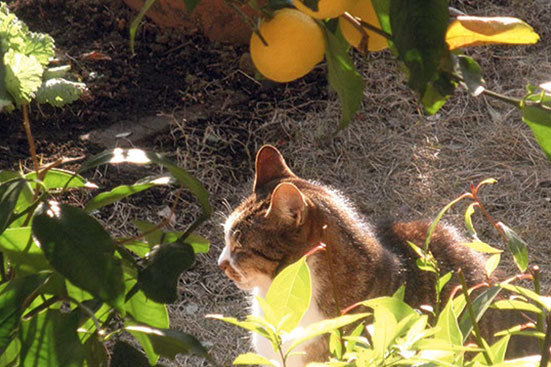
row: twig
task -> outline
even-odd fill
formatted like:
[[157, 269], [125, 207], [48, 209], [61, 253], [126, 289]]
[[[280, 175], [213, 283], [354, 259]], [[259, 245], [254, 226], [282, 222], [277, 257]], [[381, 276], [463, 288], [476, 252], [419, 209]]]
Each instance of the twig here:
[[23, 123], [25, 130], [32, 159], [34, 168], [36, 172], [37, 178], [39, 174], [39, 165], [38, 160], [36, 155], [36, 151], [32, 134], [30, 126], [28, 111], [28, 107], [27, 103], [22, 105], [23, 117]]
[[547, 322], [547, 328], [544, 341], [542, 350], [541, 351], [541, 356], [540, 367], [547, 367], [550, 358], [551, 338], [551, 313], [548, 313], [546, 320]]
[[7, 277], [4, 266], [4, 256], [2, 252], [0, 252], [0, 284], [3, 284], [6, 280], [7, 282]]
[[362, 54], [366, 54], [368, 50], [369, 35], [367, 34], [366, 30], [363, 26], [362, 28], [361, 19], [355, 17], [348, 12], [346, 12], [341, 16], [346, 20], [358, 30], [361, 34], [361, 40], [359, 46], [358, 44], [358, 49]]
[[497, 231], [502, 239], [505, 243], [508, 243], [508, 241], [503, 230], [487, 211], [484, 207], [480, 201], [478, 197], [478, 190], [479, 190], [481, 186], [480, 184], [475, 187], [471, 184], [471, 190], [472, 198], [476, 203], [479, 208], [483, 214], [492, 225]]
[[468, 290], [465, 278], [463, 273], [461, 269], [459, 269], [458, 274], [459, 279], [461, 284], [461, 288], [466, 300], [466, 304], [467, 310], [473, 326], [473, 330], [479, 346], [484, 349], [482, 353], [488, 365], [492, 365], [493, 363], [492, 359], [487, 349], [486, 344], [482, 338], [479, 328], [478, 323], [476, 320]]

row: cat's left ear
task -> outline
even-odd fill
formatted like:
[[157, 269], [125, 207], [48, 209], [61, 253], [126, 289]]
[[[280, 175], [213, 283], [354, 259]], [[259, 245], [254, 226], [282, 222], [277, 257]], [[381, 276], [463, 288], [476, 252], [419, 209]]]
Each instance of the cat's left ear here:
[[269, 145], [265, 145], [257, 152], [255, 163], [255, 177], [253, 187], [253, 192], [257, 192], [257, 190], [271, 181], [284, 178], [296, 177], [287, 165], [282, 155], [274, 146]]
[[307, 204], [304, 196], [298, 188], [293, 183], [280, 183], [273, 191], [271, 197], [270, 205], [266, 214], [266, 218], [275, 217], [279, 218], [284, 222], [290, 224], [300, 225], [304, 223]]

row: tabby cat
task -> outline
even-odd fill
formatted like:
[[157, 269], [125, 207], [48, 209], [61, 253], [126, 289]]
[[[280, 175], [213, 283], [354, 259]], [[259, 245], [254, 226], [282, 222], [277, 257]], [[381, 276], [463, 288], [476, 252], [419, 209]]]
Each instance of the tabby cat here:
[[[420, 221], [389, 223], [373, 226], [364, 221], [341, 194], [320, 184], [299, 178], [288, 167], [279, 151], [272, 146], [264, 145], [257, 154], [253, 192], [230, 214], [225, 223], [225, 246], [218, 260], [219, 266], [238, 287], [264, 298], [274, 277], [285, 267], [294, 262], [323, 241], [332, 252], [331, 258], [324, 252], [318, 252], [308, 258], [312, 276], [312, 302], [301, 322], [301, 326], [339, 315], [339, 310], [363, 300], [380, 296], [392, 295], [400, 286], [405, 284], [405, 301], [413, 307], [434, 304], [434, 274], [419, 270], [415, 262], [418, 257], [406, 241], [423, 245], [430, 221]], [[465, 242], [451, 226], [438, 225], [432, 237], [430, 248], [438, 262], [442, 274], [461, 268], [470, 286], [486, 281], [483, 257], [459, 243]], [[302, 347], [302, 353], [287, 360], [287, 367], [301, 367], [312, 361], [324, 361], [328, 356], [327, 343], [323, 340], [314, 340]], [[253, 334], [253, 345], [258, 353], [270, 359], [280, 360], [266, 339]], [[458, 281], [455, 275], [442, 292], [442, 299], [446, 299]], [[260, 317], [263, 313], [253, 297], [252, 313]], [[487, 326], [497, 323], [491, 321]]]

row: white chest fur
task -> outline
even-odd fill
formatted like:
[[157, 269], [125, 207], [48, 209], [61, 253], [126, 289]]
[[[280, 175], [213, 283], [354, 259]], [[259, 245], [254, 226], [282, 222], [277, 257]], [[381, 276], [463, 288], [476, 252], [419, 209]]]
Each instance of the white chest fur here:
[[[313, 271], [311, 272], [312, 294], [312, 300], [298, 327], [304, 328], [308, 325], [325, 319], [315, 300], [318, 291], [317, 282]], [[269, 340], [254, 333], [252, 335], [252, 344], [257, 353], [271, 360], [275, 360], [282, 366], [282, 361], [279, 352], [274, 350]], [[293, 350], [293, 354], [298, 353], [289, 357], [286, 362], [286, 367], [304, 367], [306, 363], [303, 358], [303, 353], [308, 344], [319, 340], [315, 338], [304, 343]], [[252, 305], [252, 316], [263, 317], [263, 313], [259, 305], [254, 296], [265, 297], [268, 287], [258, 287], [253, 290]], [[283, 343], [282, 347], [284, 354], [291, 343], [292, 342]], [[308, 263], [311, 269], [314, 264], [308, 258]]]

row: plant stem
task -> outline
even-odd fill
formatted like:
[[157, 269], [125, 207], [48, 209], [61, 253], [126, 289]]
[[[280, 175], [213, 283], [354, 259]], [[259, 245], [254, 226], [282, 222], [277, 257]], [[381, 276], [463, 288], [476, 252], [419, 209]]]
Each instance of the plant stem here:
[[366, 30], [362, 25], [360, 19], [353, 16], [349, 13], [345, 12], [342, 16], [361, 33], [361, 40], [359, 46], [358, 44], [358, 49], [362, 54], [366, 54], [368, 50], [369, 35], [367, 34]]
[[28, 107], [27, 103], [22, 105], [23, 117], [23, 123], [25, 130], [32, 159], [34, 168], [37, 178], [39, 177], [39, 166], [37, 157], [33, 138], [30, 126], [29, 118], [28, 113]]
[[475, 317], [474, 311], [472, 307], [472, 302], [468, 293], [468, 290], [466, 282], [465, 277], [461, 269], [459, 269], [458, 274], [459, 279], [461, 284], [462, 291], [465, 297], [467, 310], [473, 326], [473, 331], [480, 347], [484, 349], [482, 353], [488, 365], [492, 365], [493, 363], [490, 354], [489, 354], [485, 343], [481, 336], [478, 324]]
[[23, 319], [28, 319], [32, 317], [53, 304], [59, 301], [61, 299], [57, 296], [53, 296], [45, 301], [41, 304], [33, 309], [23, 316]]
[[478, 197], [478, 191], [480, 187], [480, 185], [474, 188], [471, 188], [472, 193], [472, 197], [483, 214], [492, 225], [497, 231], [502, 239], [505, 243], [508, 243], [508, 241], [503, 230], [499, 225], [492, 217], [489, 213], [484, 207], [480, 201]]
[[547, 324], [547, 328], [544, 341], [543, 347], [541, 351], [541, 356], [540, 367], [547, 367], [550, 358], [551, 338], [551, 313], [548, 313], [546, 320]]
[[[533, 277], [534, 289], [535, 293], [541, 295], [540, 273], [540, 269], [538, 265], [532, 265], [529, 269]], [[542, 312], [537, 315], [537, 320], [536, 329], [543, 333], [544, 331], [544, 316]], [[543, 349], [544, 344], [542, 340], [538, 339], [540, 345], [540, 349], [544, 350]]]
[[4, 266], [4, 256], [2, 252], [0, 252], [0, 284], [3, 284], [7, 279], [7, 277]]

